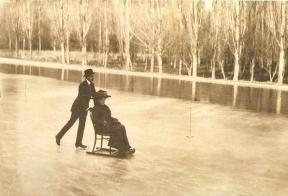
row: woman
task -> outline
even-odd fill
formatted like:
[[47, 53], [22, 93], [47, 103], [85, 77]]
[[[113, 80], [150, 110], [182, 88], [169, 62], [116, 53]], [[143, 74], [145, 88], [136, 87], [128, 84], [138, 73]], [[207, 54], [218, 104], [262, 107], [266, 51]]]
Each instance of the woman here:
[[99, 90], [94, 97], [94, 101], [95, 105], [93, 109], [92, 108], [92, 113], [94, 121], [93, 123], [94, 123], [95, 128], [105, 132], [109, 132], [110, 134], [110, 139], [108, 145], [111, 147], [118, 149], [118, 152], [120, 155], [131, 154], [135, 152], [135, 149], [130, 146], [126, 133], [126, 131], [125, 126], [121, 124], [118, 120], [118, 119], [112, 117], [110, 108], [105, 104], [106, 99], [111, 96], [106, 93], [108, 92], [101, 90]]

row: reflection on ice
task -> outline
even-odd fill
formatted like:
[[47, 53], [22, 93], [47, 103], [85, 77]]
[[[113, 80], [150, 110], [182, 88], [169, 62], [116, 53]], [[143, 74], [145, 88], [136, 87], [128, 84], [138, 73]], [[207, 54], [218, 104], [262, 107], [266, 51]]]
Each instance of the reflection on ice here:
[[[286, 98], [288, 95], [287, 91], [280, 92], [276, 90], [263, 89], [257, 88], [252, 88], [234, 85], [234, 86], [217, 84], [196, 82], [194, 81], [186, 81], [167, 79], [160, 77], [145, 77], [137, 76], [101, 73], [96, 73], [96, 78], [95, 82], [97, 86], [103, 88], [119, 90], [148, 95], [152, 95], [164, 97], [178, 98], [182, 99], [222, 105], [251, 110], [259, 112], [270, 113], [277, 113], [288, 114], [288, 108]], [[79, 82], [82, 80], [83, 72], [75, 70], [57, 69], [48, 68], [36, 66], [8, 65], [0, 65], [0, 72], [14, 73], [49, 77], [67, 81]], [[279, 100], [281, 96], [281, 102]]]
[[282, 96], [281, 98], [282, 91], [280, 90], [278, 91], [277, 92], [277, 96], [276, 109], [276, 113], [279, 114], [281, 113], [281, 106]]
[[238, 86], [236, 83], [233, 87], [233, 105], [232, 103], [233, 107], [236, 107], [237, 98], [238, 92]]

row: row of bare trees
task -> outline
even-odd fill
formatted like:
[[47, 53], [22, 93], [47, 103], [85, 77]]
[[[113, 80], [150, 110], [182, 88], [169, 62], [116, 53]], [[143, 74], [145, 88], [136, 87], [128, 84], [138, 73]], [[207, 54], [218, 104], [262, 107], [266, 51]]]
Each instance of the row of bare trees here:
[[[0, 33], [5, 46], [10, 49], [14, 48], [17, 54], [22, 42], [22, 49], [28, 49], [32, 59], [32, 50], [37, 46], [39, 50], [52, 48], [56, 50], [60, 47], [62, 63], [70, 63], [70, 51], [72, 47], [70, 42], [76, 39], [78, 43], [78, 47], [81, 52], [81, 61], [83, 65], [88, 64], [87, 51], [93, 51], [97, 56], [98, 63], [107, 68], [111, 53], [117, 53], [123, 69], [133, 70], [135, 66], [140, 66], [147, 71], [163, 73], [169, 70], [176, 70], [180, 74], [185, 74], [195, 77], [207, 74], [214, 78], [232, 78], [235, 82], [239, 79], [276, 81], [280, 84], [284, 82], [285, 68], [287, 63], [288, 5], [285, 1], [255, 1], [233, 0], [229, 1], [219, 0], [206, 1], [202, 0], [99, 0], [95, 1], [83, 0], [8, 0], [3, 11], [5, 16], [0, 20], [5, 30]], [[132, 58], [134, 53], [145, 62], [139, 65]], [[44, 39], [49, 42], [50, 47], [43, 47], [42, 41]], [[48, 32], [43, 31], [45, 26]], [[26, 39], [28, 43], [28, 48], [26, 46]], [[111, 48], [117, 47], [116, 51]]]

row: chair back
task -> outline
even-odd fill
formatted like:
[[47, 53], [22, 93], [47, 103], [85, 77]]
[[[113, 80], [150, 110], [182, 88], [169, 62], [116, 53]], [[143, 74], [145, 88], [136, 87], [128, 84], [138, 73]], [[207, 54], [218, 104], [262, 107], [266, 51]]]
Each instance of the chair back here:
[[96, 134], [100, 132], [99, 131], [96, 127], [95, 123], [94, 122], [93, 112], [91, 111], [89, 111], [89, 115], [91, 119], [93, 126], [94, 130]]
[[96, 126], [94, 122], [93, 112], [91, 111], [89, 111], [89, 113], [93, 126], [95, 134], [102, 135], [109, 135], [109, 133], [107, 133], [101, 130], [99, 130]]

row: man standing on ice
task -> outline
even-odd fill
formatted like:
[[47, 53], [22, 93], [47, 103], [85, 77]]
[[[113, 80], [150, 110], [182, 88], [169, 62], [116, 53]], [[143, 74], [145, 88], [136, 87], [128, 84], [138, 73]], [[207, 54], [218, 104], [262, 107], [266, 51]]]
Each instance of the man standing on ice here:
[[79, 119], [79, 123], [76, 141], [75, 146], [77, 148], [86, 149], [87, 147], [88, 146], [82, 144], [82, 140], [85, 126], [87, 113], [87, 109], [89, 108], [89, 104], [90, 100], [96, 93], [95, 87], [93, 82], [94, 78], [94, 73], [92, 69], [88, 69], [84, 71], [84, 75], [85, 79], [84, 81], [80, 83], [79, 88], [78, 95], [73, 104], [71, 110], [71, 115], [70, 119], [57, 135], [55, 136], [57, 145], [61, 146], [60, 145], [60, 143], [61, 139], [64, 135], [73, 125], [76, 121], [78, 119]]

